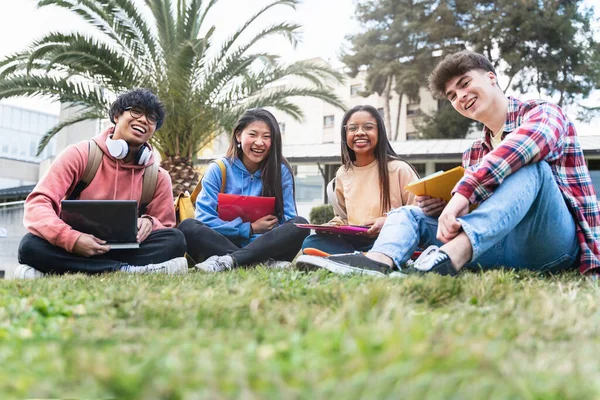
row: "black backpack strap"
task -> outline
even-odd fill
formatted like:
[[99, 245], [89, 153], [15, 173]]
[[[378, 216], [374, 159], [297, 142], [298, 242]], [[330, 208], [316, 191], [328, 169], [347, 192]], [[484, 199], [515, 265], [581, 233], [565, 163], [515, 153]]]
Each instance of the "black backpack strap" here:
[[79, 180], [71, 194], [69, 195], [68, 200], [73, 200], [78, 199], [82, 192], [91, 182], [95, 176], [96, 173], [102, 160], [103, 154], [97, 143], [93, 139], [88, 141], [89, 150], [88, 157], [88, 161], [84, 172], [80, 180]]

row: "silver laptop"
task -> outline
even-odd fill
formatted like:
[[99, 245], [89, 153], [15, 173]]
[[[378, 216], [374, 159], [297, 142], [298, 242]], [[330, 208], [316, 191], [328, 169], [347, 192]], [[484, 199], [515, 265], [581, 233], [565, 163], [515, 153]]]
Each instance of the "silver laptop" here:
[[75, 230], [93, 235], [98, 238], [106, 241], [109, 246], [113, 249], [125, 249], [140, 248], [136, 238], [137, 234], [137, 220], [138, 216], [137, 203], [135, 200], [63, 200], [61, 203], [61, 219]]

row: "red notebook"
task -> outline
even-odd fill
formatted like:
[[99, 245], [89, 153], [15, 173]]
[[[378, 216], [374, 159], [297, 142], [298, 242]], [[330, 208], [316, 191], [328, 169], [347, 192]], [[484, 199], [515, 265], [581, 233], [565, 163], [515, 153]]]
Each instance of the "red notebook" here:
[[225, 221], [231, 221], [240, 216], [244, 222], [253, 222], [267, 215], [274, 215], [275, 211], [275, 197], [248, 196], [218, 193], [218, 214], [219, 218]]

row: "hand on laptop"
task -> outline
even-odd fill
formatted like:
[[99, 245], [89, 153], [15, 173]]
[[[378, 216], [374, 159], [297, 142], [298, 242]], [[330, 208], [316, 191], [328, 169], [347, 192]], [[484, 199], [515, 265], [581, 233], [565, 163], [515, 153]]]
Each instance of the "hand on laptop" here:
[[267, 215], [251, 223], [252, 228], [252, 232], [256, 234], [268, 232], [272, 229], [277, 226], [278, 220], [276, 216], [272, 215]]
[[106, 245], [106, 241], [99, 239], [92, 235], [84, 233], [82, 233], [77, 240], [73, 248], [73, 253], [86, 257], [90, 257], [99, 255], [104, 254], [110, 250], [110, 246]]
[[138, 223], [137, 221], [138, 229], [137, 236], [136, 238], [138, 243], [142, 243], [150, 234], [152, 231], [152, 226], [153, 226], [152, 222], [149, 218], [143, 217], [142, 218], [138, 218]]
[[440, 215], [444, 209], [447, 203], [443, 199], [439, 198], [433, 198], [427, 195], [417, 196], [415, 198], [418, 207], [422, 209], [425, 215], [432, 217], [436, 217]]

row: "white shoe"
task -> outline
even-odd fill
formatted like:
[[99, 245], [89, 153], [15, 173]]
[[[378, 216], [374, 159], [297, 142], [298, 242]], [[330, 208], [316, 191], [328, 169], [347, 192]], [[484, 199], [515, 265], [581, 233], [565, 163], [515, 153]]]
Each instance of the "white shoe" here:
[[188, 273], [188, 265], [186, 257], [179, 257], [160, 263], [154, 264], [150, 264], [143, 266], [127, 266], [122, 268], [121, 270], [128, 273], [151, 274], [183, 275]]
[[24, 264], [18, 264], [14, 271], [13, 279], [37, 279], [45, 276], [45, 274], [38, 270], [34, 269], [34, 268]]
[[292, 263], [288, 261], [271, 259], [268, 259], [262, 263], [266, 268], [277, 269], [287, 269], [291, 267]]
[[235, 266], [235, 261], [232, 257], [228, 255], [220, 256], [215, 255], [210, 257], [204, 261], [195, 265], [195, 268], [205, 272], [213, 273], [217, 272], [221, 272], [233, 269]]

